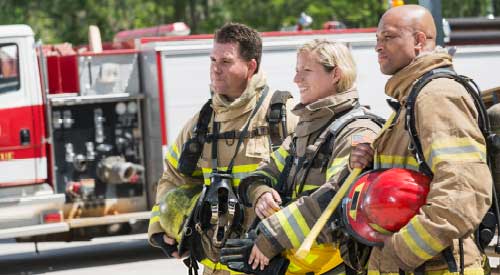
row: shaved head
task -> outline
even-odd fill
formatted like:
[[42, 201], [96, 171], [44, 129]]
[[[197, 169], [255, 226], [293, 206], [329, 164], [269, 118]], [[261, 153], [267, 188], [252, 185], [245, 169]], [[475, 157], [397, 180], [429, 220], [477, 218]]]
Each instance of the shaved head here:
[[432, 51], [436, 46], [436, 27], [431, 13], [424, 7], [417, 5], [404, 5], [392, 8], [385, 12], [380, 21], [377, 30], [377, 43], [376, 50], [379, 55], [379, 62], [381, 70], [384, 74], [392, 75], [412, 62], [417, 56], [423, 52]]
[[393, 24], [403, 29], [407, 29], [413, 33], [416, 32], [422, 32], [426, 35], [428, 47], [432, 48], [427, 50], [433, 50], [435, 46], [436, 36], [436, 28], [434, 20], [431, 13], [425, 8], [421, 6], [417, 5], [403, 5], [401, 6], [395, 7], [388, 10], [382, 17], [379, 25], [385, 23]]

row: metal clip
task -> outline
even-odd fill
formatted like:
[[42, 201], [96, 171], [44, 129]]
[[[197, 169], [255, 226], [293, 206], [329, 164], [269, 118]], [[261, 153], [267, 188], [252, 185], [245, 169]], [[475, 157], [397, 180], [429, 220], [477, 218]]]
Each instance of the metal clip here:
[[219, 207], [217, 202], [213, 203], [211, 203], [211, 216], [210, 223], [213, 225], [218, 224], [219, 217], [218, 215]]

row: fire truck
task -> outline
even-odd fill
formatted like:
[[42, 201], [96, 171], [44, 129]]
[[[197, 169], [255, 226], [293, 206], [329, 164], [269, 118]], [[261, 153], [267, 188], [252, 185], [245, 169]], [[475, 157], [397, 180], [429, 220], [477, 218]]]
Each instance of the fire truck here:
[[[43, 45], [35, 42], [33, 30], [27, 25], [0, 26], [0, 239], [13, 238], [19, 241], [56, 241], [87, 240], [95, 237], [130, 233], [134, 226], [148, 221], [150, 208], [154, 202], [156, 183], [163, 170], [163, 157], [169, 142], [173, 141], [184, 124], [209, 99], [209, 53], [212, 46], [212, 35], [199, 35], [172, 37], [147, 37], [134, 40], [133, 47], [100, 51], [74, 51], [71, 47]], [[297, 96], [299, 92], [293, 83], [297, 47], [317, 37], [348, 43], [353, 52], [358, 70], [358, 86], [362, 104], [370, 105], [373, 111], [386, 117], [390, 112], [382, 92], [387, 78], [379, 72], [375, 50], [375, 30], [370, 28], [292, 32], [277, 32], [263, 33], [263, 56], [261, 68], [267, 75], [271, 89], [288, 90]], [[472, 45], [462, 41], [456, 49], [454, 66], [458, 72], [474, 78], [483, 90], [500, 86], [495, 68], [500, 68], [500, 46], [496, 40]]]

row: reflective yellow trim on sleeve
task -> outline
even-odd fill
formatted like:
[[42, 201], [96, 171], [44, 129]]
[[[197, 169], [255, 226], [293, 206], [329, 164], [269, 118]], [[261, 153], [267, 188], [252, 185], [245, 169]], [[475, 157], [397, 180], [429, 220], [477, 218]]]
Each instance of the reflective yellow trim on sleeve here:
[[461, 161], [481, 161], [486, 162], [486, 146], [469, 137], [465, 137], [463, 138], [450, 138], [433, 141], [430, 147], [425, 154], [425, 158], [431, 169], [434, 172], [437, 165], [444, 161], [452, 161], [456, 160]]
[[413, 217], [407, 225], [400, 230], [400, 233], [404, 242], [411, 250], [416, 256], [424, 260], [427, 260], [433, 257], [445, 249], [445, 246], [441, 244], [439, 240], [435, 238], [426, 230], [417, 217]]
[[387, 155], [380, 155], [376, 154], [374, 158], [374, 169], [389, 168], [405, 168], [410, 169], [415, 171], [419, 171], [419, 167], [417, 162], [415, 158], [412, 156], [407, 156], [407, 157]]
[[333, 176], [340, 172], [344, 167], [346, 167], [349, 157], [350, 156], [344, 156], [346, 157], [336, 158], [335, 158], [332, 162], [330, 166], [327, 170], [326, 175], [326, 181], [327, 181]]
[[155, 223], [159, 222], [160, 218], [159, 215], [151, 218], [150, 217], [149, 225], [151, 225]]
[[284, 168], [284, 166], [286, 162], [286, 157], [290, 154], [281, 146], [271, 154], [271, 158], [275, 163], [279, 171], [282, 172]]
[[[290, 207], [285, 207], [288, 209], [295, 219], [296, 222], [300, 228], [300, 229], [303, 234], [303, 236], [307, 236], [309, 234], [310, 230], [310, 229], [306, 221], [298, 208], [296, 204], [292, 204], [288, 206]], [[304, 238], [303, 239], [299, 241], [302, 242]]]
[[[248, 164], [246, 165], [237, 165], [233, 166], [232, 174], [233, 178], [233, 185], [234, 187], [238, 187], [242, 179], [248, 176], [252, 173], [258, 168], [258, 164]], [[209, 184], [210, 186], [210, 175], [212, 172], [212, 168], [208, 167], [204, 167], [202, 168], [204, 179], [204, 184], [208, 186]], [[217, 169], [220, 171], [226, 171], [228, 167], [226, 166], [224, 167], [218, 167]]]
[[176, 144], [172, 144], [174, 145], [169, 146], [167, 150], [165, 158], [167, 159], [167, 160], [173, 167], [177, 169], [178, 168], [179, 154], [180, 156], [178, 148]]
[[228, 266], [218, 262], [214, 262], [207, 258], [206, 258], [201, 261], [201, 264], [213, 270], [223, 270], [227, 271], [231, 274], [245, 274], [243, 273], [231, 270]]
[[272, 186], [276, 186], [278, 181], [278, 180], [271, 175], [267, 172], [263, 170], [258, 170], [253, 173], [255, 174], [259, 174], [271, 180], [271, 182]]
[[[309, 233], [310, 229], [300, 211], [294, 203], [288, 206], [275, 213], [279, 223], [293, 247], [298, 248], [307, 235]], [[270, 224], [262, 224], [265, 226]], [[272, 232], [275, 230], [269, 230]]]
[[149, 221], [149, 225], [159, 222], [159, 218], [160, 214], [159, 205], [157, 204], [153, 206], [151, 212], [151, 217]]

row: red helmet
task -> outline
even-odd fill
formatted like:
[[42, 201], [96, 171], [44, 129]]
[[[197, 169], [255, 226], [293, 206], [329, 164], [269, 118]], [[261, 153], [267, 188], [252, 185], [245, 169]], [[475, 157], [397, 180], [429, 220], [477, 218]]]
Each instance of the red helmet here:
[[424, 205], [429, 189], [431, 178], [421, 173], [412, 170], [399, 168], [394, 168], [390, 169], [378, 170], [368, 172], [360, 176], [352, 186], [342, 204], [342, 219], [348, 233], [363, 243], [373, 246], [382, 244], [384, 235], [389, 235], [396, 232], [409, 222], [411, 218], [417, 214], [421, 206]]

